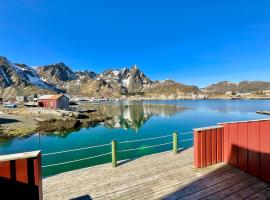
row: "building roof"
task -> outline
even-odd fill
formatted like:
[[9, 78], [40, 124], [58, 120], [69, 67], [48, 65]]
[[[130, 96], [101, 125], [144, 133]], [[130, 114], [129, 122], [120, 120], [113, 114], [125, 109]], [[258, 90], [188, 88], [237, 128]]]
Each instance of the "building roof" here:
[[57, 94], [59, 95], [44, 95], [39, 97], [38, 99], [41, 100], [56, 100], [65, 95], [61, 94]]

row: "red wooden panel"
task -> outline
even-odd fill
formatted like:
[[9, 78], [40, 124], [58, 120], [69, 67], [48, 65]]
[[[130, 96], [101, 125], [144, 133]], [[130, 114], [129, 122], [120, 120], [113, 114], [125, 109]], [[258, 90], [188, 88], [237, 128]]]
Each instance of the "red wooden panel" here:
[[34, 162], [34, 178], [35, 182], [34, 180], [35, 184], [35, 185], [39, 185], [39, 175], [40, 175], [38, 163], [38, 159], [35, 159]]
[[229, 142], [228, 140], [229, 134], [229, 127], [228, 129], [229, 125], [227, 124], [223, 124], [224, 129], [223, 132], [223, 158], [224, 162], [228, 163], [229, 159], [229, 150], [228, 146]]
[[238, 123], [238, 168], [244, 171], [247, 171], [248, 169], [248, 134], [248, 126], [247, 122], [241, 122], [243, 123]]
[[206, 165], [208, 166], [212, 164], [212, 154], [211, 156], [212, 150], [212, 143], [211, 141], [212, 139], [211, 134], [212, 136], [212, 131], [210, 130], [206, 130]]
[[212, 145], [211, 145], [212, 147], [211, 151], [212, 150], [211, 154], [212, 158], [212, 164], [216, 164], [217, 162], [217, 129], [212, 129], [211, 136], [212, 136], [211, 141]]
[[201, 167], [203, 167], [207, 166], [206, 163], [207, 165], [206, 160], [206, 131], [202, 130], [204, 131], [201, 131], [200, 136], [201, 148], [200, 152], [201, 154], [200, 158], [201, 156]]
[[223, 129], [222, 128], [218, 128], [217, 131], [217, 160], [218, 164], [220, 161], [221, 163], [223, 159], [222, 158], [222, 153], [223, 149], [222, 144], [222, 133]]
[[194, 131], [194, 165], [196, 168], [200, 168], [201, 166], [201, 151], [200, 153], [201, 147], [201, 143], [199, 139], [200, 139], [200, 135], [201, 133], [197, 131]]
[[43, 198], [42, 183], [42, 174], [41, 159], [41, 154], [39, 153], [37, 157], [37, 158], [34, 159], [34, 173], [35, 185], [39, 186], [38, 187], [39, 193], [39, 199], [42, 200]]
[[228, 146], [229, 150], [228, 148], [229, 158], [229, 164], [231, 164], [233, 166], [237, 167], [237, 145], [238, 147], [237, 140], [237, 123], [233, 123], [228, 125], [229, 132], [228, 133]]
[[222, 124], [224, 128], [213, 129], [200, 131], [199, 133], [194, 133], [194, 160], [195, 166], [203, 167], [223, 161], [228, 162], [232, 165], [253, 175], [259, 177], [265, 181], [270, 182], [270, 120], [264, 120], [260, 121], [251, 121], [226, 124]]
[[19, 159], [21, 160], [16, 160], [15, 164], [16, 163], [15, 167], [16, 165], [16, 180], [20, 182], [27, 183], [28, 183], [28, 178], [27, 163], [27, 159]]
[[259, 140], [260, 135], [259, 132], [259, 122], [255, 121], [257, 122], [248, 122], [248, 172], [253, 175], [256, 176], [260, 175], [259, 174], [259, 147], [260, 149]]
[[4, 162], [0, 162], [0, 177], [9, 178], [7, 179], [11, 178], [10, 169], [10, 162], [8, 161]]
[[260, 178], [262, 178], [264, 180], [269, 182], [270, 180], [270, 121], [261, 121], [260, 124], [260, 164]]

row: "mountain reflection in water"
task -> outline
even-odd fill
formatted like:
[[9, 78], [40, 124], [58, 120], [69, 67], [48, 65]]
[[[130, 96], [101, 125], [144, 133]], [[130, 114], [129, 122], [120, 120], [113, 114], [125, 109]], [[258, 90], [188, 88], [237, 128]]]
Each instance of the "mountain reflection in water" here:
[[116, 104], [101, 104], [96, 106], [96, 108], [100, 113], [102, 115], [107, 116], [112, 118], [104, 122], [104, 126], [108, 128], [116, 128], [131, 129], [137, 132], [150, 118], [154, 116], [163, 117], [170, 117], [179, 112], [186, 110], [186, 108], [177, 105], [161, 104], [151, 104], [139, 102], [121, 102]]

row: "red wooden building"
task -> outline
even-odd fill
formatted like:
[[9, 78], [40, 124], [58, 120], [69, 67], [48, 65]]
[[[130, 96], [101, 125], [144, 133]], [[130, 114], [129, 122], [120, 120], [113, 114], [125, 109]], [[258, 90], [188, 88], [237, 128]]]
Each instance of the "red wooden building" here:
[[44, 95], [38, 98], [38, 107], [41, 107], [53, 109], [68, 109], [69, 107], [69, 98], [66, 96], [62, 94], [58, 94], [60, 95]]

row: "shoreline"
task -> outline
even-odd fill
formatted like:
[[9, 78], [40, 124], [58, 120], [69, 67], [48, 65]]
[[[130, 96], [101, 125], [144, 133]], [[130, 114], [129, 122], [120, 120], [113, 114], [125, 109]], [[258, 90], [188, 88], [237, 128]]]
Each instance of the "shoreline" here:
[[80, 102], [89, 103], [95, 103], [108, 102], [128, 100], [158, 100], [156, 101], [163, 100], [270, 100], [270, 97], [256, 97], [242, 98], [238, 98], [222, 97], [218, 97], [200, 98], [163, 98], [149, 97], [145, 97], [137, 96], [135, 97], [124, 98], [114, 99], [105, 99], [87, 100], [82, 101]]
[[0, 128], [0, 138], [25, 137], [37, 133], [45, 134], [52, 133], [58, 134], [59, 133], [64, 133], [85, 127], [93, 126], [105, 121], [110, 118], [102, 116], [95, 110], [81, 113], [81, 112], [58, 110], [52, 110], [37, 108], [16, 108], [14, 109], [0, 108], [0, 117], [1, 121]]

